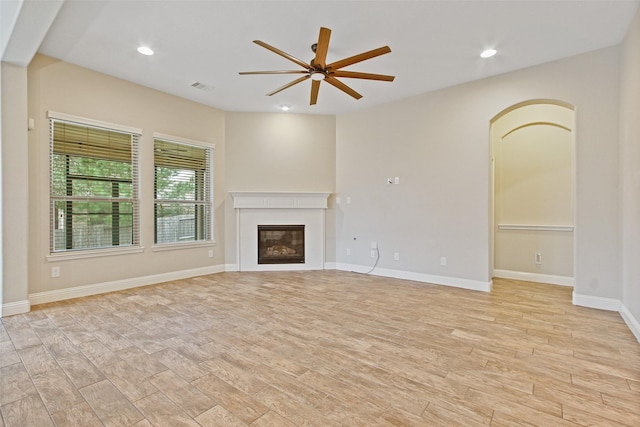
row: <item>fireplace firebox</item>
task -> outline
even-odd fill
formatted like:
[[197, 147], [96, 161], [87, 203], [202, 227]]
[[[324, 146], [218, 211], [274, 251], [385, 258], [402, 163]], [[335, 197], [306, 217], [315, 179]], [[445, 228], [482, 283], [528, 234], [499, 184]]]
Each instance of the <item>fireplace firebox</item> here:
[[258, 264], [284, 264], [305, 263], [305, 259], [304, 248], [305, 248], [304, 235], [305, 225], [258, 225]]

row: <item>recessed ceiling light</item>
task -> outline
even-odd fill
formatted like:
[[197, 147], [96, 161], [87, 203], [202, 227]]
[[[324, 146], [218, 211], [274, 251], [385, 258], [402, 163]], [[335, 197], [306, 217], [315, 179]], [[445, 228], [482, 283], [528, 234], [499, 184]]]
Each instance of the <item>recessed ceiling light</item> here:
[[479, 55], [483, 58], [489, 58], [493, 56], [497, 53], [497, 50], [493, 49], [494, 48], [490, 48], [485, 50]]
[[154, 54], [154, 51], [150, 48], [146, 46], [141, 46], [137, 48], [137, 51], [142, 54], [145, 55], [149, 56]]
[[290, 107], [286, 105], [282, 105], [284, 106], [281, 106], [281, 110], [284, 111], [289, 111], [290, 109]]

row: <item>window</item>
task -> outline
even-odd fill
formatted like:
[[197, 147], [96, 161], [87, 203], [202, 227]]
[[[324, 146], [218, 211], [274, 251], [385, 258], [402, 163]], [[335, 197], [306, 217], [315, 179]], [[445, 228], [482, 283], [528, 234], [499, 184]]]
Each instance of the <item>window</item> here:
[[110, 125], [64, 115], [50, 112], [51, 177], [50, 182], [51, 217], [51, 253], [70, 251], [118, 247], [139, 245], [138, 208], [137, 155], [140, 130], [128, 131], [109, 127]]
[[212, 239], [212, 167], [213, 147], [170, 137], [161, 137], [156, 134], [154, 139], [155, 199], [154, 209], [155, 223], [154, 231], [156, 244], [208, 241]]

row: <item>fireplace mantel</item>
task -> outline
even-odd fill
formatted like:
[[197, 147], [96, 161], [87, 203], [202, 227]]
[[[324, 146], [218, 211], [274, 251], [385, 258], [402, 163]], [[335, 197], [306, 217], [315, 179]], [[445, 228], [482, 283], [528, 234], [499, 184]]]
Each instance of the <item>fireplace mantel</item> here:
[[287, 209], [295, 209], [299, 208], [308, 209], [312, 208], [327, 209], [327, 202], [330, 192], [231, 192], [234, 202], [234, 208], [239, 209], [262, 209], [266, 208]]
[[[328, 198], [331, 192], [230, 192], [236, 213], [236, 259], [238, 271], [305, 270], [320, 270], [324, 268], [325, 256], [324, 250], [325, 240], [325, 211], [328, 207]], [[285, 225], [287, 224], [305, 225], [305, 258], [304, 263], [289, 264], [259, 264], [257, 247], [258, 233], [257, 229], [259, 225]]]

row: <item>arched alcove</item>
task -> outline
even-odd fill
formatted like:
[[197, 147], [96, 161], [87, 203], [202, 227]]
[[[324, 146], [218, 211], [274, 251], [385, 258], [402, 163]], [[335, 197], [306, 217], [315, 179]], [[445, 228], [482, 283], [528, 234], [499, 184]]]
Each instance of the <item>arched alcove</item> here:
[[574, 270], [575, 222], [575, 108], [569, 104], [555, 100], [530, 100], [512, 106], [502, 111], [491, 120], [490, 142], [491, 146], [492, 216], [492, 231], [491, 246], [493, 276], [567, 285], [573, 285]]

